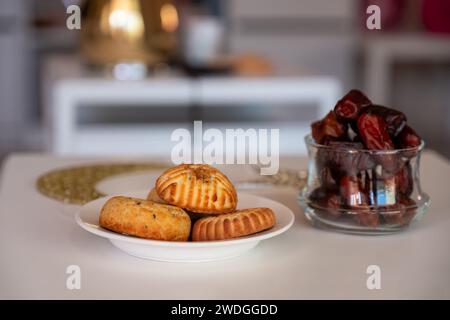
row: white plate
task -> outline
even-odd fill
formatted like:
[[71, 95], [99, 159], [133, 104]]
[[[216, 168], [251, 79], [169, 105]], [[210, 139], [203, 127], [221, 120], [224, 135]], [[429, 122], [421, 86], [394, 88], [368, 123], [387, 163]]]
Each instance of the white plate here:
[[[253, 195], [242, 193], [238, 193], [238, 208], [265, 207], [271, 208], [274, 212], [276, 216], [276, 225], [268, 230], [252, 235], [229, 240], [198, 242], [176, 242], [152, 240], [145, 239], [124, 235], [107, 230], [101, 227], [98, 222], [99, 214], [103, 205], [111, 196], [100, 198], [84, 205], [76, 214], [76, 221], [83, 229], [96, 235], [109, 239], [114, 246], [131, 255], [141, 258], [153, 260], [175, 262], [192, 262], [213, 261], [225, 259], [237, 256], [253, 248], [261, 241], [278, 235], [289, 229], [292, 225], [294, 221], [294, 215], [290, 209], [283, 205], [270, 199]], [[125, 194], [128, 196], [140, 198], [145, 197], [147, 190]]]
[[127, 193], [131, 190], [142, 190], [146, 189], [150, 190], [151, 187], [154, 186], [157, 179], [161, 174], [161, 170], [156, 170], [152, 171], [140, 171], [136, 172], [119, 174], [103, 179], [95, 185], [95, 190], [105, 195], [112, 195], [123, 194]]

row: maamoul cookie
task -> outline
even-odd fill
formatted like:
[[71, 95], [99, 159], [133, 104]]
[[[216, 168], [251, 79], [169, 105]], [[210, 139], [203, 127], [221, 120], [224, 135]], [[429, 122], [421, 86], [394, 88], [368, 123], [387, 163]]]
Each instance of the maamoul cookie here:
[[212, 214], [218, 214], [229, 213], [235, 211], [237, 203], [237, 195], [234, 186], [224, 174], [218, 170], [208, 165], [200, 164], [183, 164], [166, 170], [157, 180], [155, 188], [157, 193], [160, 198], [168, 203], [193, 212]]
[[275, 215], [271, 209], [267, 208], [251, 208], [239, 210], [233, 213], [210, 217], [203, 218], [195, 222], [192, 232], [192, 241], [209, 241], [229, 239], [249, 235], [268, 229], [275, 225], [276, 220]]
[[116, 232], [148, 239], [172, 241], [188, 241], [191, 227], [191, 221], [188, 215], [183, 209], [168, 205], [160, 204], [150, 201], [134, 198], [121, 196], [117, 196], [109, 199], [104, 205], [101, 211], [99, 219], [99, 224], [104, 228]]
[[160, 198], [157, 193], [155, 188], [152, 188], [148, 195], [147, 196], [147, 200], [162, 204], [168, 204], [168, 203]]

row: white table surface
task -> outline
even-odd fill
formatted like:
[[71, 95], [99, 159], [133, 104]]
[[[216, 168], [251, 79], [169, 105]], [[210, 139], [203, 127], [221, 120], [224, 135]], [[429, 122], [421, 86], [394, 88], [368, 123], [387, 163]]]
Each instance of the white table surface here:
[[[296, 222], [290, 230], [281, 236], [265, 241], [243, 256], [225, 261], [198, 264], [154, 262], [131, 257], [115, 248], [106, 240], [87, 233], [76, 224], [73, 217], [75, 208], [40, 195], [35, 188], [36, 178], [45, 171], [74, 164], [91, 163], [94, 159], [60, 158], [48, 155], [32, 154], [17, 154], [10, 157], [3, 163], [0, 190], [0, 298], [134, 298], [159, 299], [233, 299], [388, 298], [450, 298], [450, 163], [435, 153], [427, 151], [422, 158], [422, 187], [431, 197], [431, 208], [423, 220], [405, 232], [386, 236], [356, 236], [323, 231], [309, 226], [296, 202], [296, 192], [285, 188], [255, 191], [288, 205], [296, 214]], [[81, 267], [81, 290], [66, 290], [66, 267], [73, 264]], [[381, 267], [381, 290], [368, 290], [366, 286], [366, 267], [373, 264]], [[249, 167], [234, 166], [223, 169], [234, 180], [252, 176]], [[306, 167], [306, 158], [282, 159], [283, 165], [300, 169]]]

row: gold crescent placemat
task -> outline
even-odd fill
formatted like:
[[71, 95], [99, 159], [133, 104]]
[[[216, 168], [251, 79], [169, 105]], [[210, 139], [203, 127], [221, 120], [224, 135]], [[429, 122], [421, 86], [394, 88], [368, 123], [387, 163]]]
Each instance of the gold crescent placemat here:
[[44, 174], [37, 179], [36, 186], [40, 193], [48, 197], [71, 204], [83, 204], [103, 196], [104, 195], [96, 191], [95, 187], [98, 182], [106, 178], [119, 174], [131, 172], [151, 170], [162, 170], [167, 168], [168, 164], [150, 163], [113, 163], [109, 164], [98, 164], [70, 167], [51, 171]]

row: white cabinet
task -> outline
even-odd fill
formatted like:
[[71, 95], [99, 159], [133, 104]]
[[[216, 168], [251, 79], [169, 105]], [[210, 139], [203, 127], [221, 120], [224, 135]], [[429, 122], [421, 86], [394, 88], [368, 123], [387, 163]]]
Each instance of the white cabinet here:
[[[171, 133], [178, 128], [184, 128], [192, 131], [193, 120], [203, 120], [204, 129], [213, 127], [225, 132], [225, 129], [280, 129], [280, 155], [305, 154], [305, 147], [302, 139], [309, 131], [309, 121], [285, 117], [284, 121], [276, 121], [273, 113], [284, 114], [288, 107], [297, 111], [312, 106], [316, 108], [315, 119], [325, 115], [342, 93], [339, 81], [329, 77], [266, 78], [256, 79], [227, 77], [215, 78], [208, 77], [194, 79], [184, 78], [164, 79], [152, 78], [140, 81], [120, 81], [102, 78], [77, 78], [57, 80], [50, 87], [52, 108], [46, 112], [49, 124], [50, 150], [58, 154], [65, 155], [81, 154], [88, 155], [96, 154], [109, 155], [149, 155], [167, 157], [175, 144], [171, 140]], [[95, 109], [98, 115], [107, 116], [120, 109], [126, 114], [143, 110], [153, 111], [156, 117], [163, 108], [163, 113], [175, 116], [179, 109], [192, 112], [202, 110], [216, 116], [216, 120], [200, 117], [194, 115], [186, 117], [179, 123], [173, 121], [131, 124], [122, 122], [80, 123], [80, 115], [83, 111]], [[261, 112], [245, 114], [249, 108], [256, 108], [258, 112], [265, 106], [269, 106], [270, 116], [254, 121], [261, 116]], [[227, 115], [232, 114], [235, 118], [231, 120]]]

